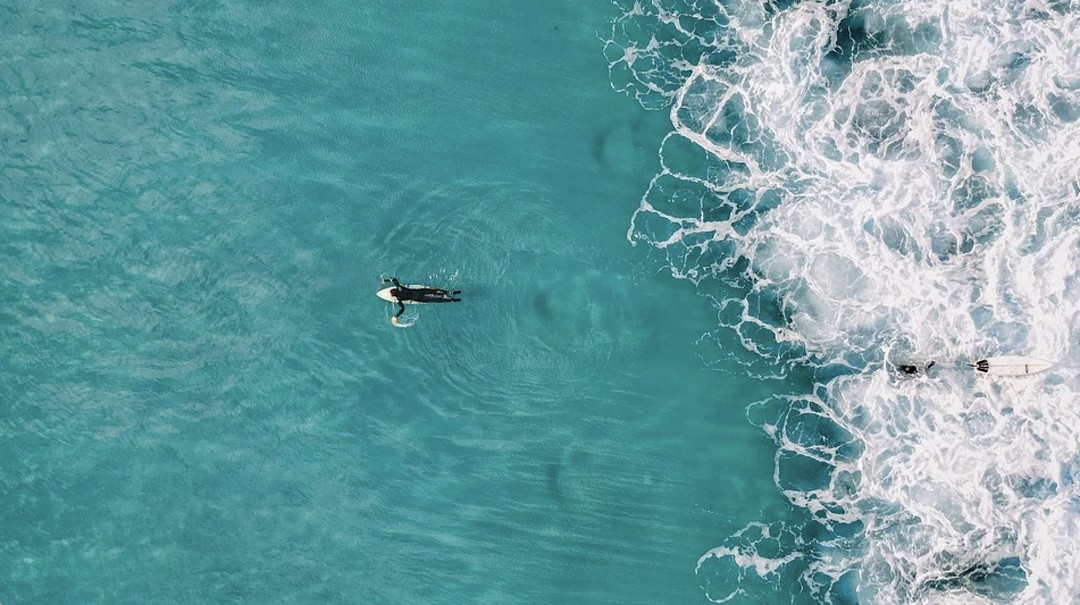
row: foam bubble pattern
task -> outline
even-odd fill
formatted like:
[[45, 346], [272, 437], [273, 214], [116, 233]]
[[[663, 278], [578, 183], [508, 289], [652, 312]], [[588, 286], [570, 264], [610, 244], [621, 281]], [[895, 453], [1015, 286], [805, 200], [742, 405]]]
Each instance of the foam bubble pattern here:
[[[805, 510], [818, 532], [776, 524], [751, 524], [700, 559], [708, 596], [718, 602], [736, 601], [751, 584], [785, 579], [819, 602], [904, 603], [1071, 603], [1080, 598], [1080, 323], [1080, 3], [1039, 0], [727, 2], [708, 0], [639, 0], [624, 3], [605, 46], [614, 87], [635, 96], [646, 108], [667, 108], [673, 128], [660, 145], [660, 166], [633, 216], [628, 238], [656, 250], [675, 277], [693, 280], [716, 300], [722, 323], [736, 332], [747, 349], [775, 362], [822, 367], [812, 394], [750, 405], [747, 416], [777, 442], [775, 482], [793, 504]], [[1053, 370], [1031, 378], [997, 380], [975, 376], [960, 363], [995, 354], [1025, 354], [1060, 362]], [[890, 363], [933, 358], [939, 363], [929, 375], [907, 380], [890, 371]]]

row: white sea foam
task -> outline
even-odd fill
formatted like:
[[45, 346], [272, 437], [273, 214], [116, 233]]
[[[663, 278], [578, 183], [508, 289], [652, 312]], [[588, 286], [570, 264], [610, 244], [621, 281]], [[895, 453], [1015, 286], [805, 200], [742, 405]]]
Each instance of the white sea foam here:
[[[614, 86], [636, 96], [645, 108], [669, 108], [673, 129], [660, 148], [661, 165], [633, 218], [629, 238], [660, 250], [676, 278], [727, 283], [728, 298], [717, 301], [747, 348], [780, 362], [827, 366], [812, 394], [751, 405], [747, 414], [778, 444], [776, 484], [828, 531], [812, 538], [786, 527], [754, 524], [703, 556], [698, 565], [714, 601], [734, 600], [755, 581], [786, 579], [823, 602], [902, 603], [1080, 603], [1080, 193], [1080, 4], [1074, 0], [938, 0], [741, 3], [715, 0], [639, 0], [625, 3], [605, 46]], [[998, 381], [974, 376], [960, 363], [995, 354], [1025, 354], [1061, 362], [1054, 370], [1035, 377]], [[890, 370], [890, 362], [938, 359], [929, 376], [903, 379]]]

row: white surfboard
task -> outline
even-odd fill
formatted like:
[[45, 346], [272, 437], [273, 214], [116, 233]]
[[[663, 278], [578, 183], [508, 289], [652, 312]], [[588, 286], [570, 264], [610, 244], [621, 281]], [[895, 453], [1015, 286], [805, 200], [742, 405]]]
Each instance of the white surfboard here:
[[1020, 356], [999, 356], [982, 359], [970, 365], [979, 373], [1006, 376], [1019, 376], [1035, 374], [1046, 370], [1056, 364], [1042, 359]]
[[[395, 288], [395, 286], [391, 286], [378, 291], [377, 296], [382, 299], [389, 302], [395, 303], [400, 302], [389, 293]], [[403, 285], [404, 287], [411, 288], [433, 288], [432, 286], [418, 285]], [[421, 304], [420, 301], [404, 300], [402, 303], [406, 305], [417, 304]]]

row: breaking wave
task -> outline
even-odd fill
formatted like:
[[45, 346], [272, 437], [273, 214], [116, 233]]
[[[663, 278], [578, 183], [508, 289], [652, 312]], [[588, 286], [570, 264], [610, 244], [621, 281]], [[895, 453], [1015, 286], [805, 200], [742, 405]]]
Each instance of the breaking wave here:
[[[816, 383], [807, 394], [750, 404], [747, 416], [777, 443], [775, 478], [778, 488], [811, 519], [804, 527], [767, 520], [749, 525], [700, 558], [698, 569], [709, 599], [726, 603], [773, 589], [796, 601], [835, 603], [1080, 603], [1080, 199], [1080, 2], [1057, 0], [780, 1], [761, 3], [708, 0], [619, 0], [620, 13], [605, 44], [612, 84], [650, 109], [669, 110], [672, 128], [659, 149], [661, 164], [633, 216], [628, 238], [655, 250], [676, 277], [693, 281], [716, 301], [721, 323], [735, 332], [745, 347], [778, 367], [816, 367]], [[1058, 362], [1051, 371], [1019, 380], [975, 376], [963, 363], [995, 354], [1023, 354]], [[896, 363], [922, 363], [932, 358], [938, 365], [914, 379], [893, 372]]]

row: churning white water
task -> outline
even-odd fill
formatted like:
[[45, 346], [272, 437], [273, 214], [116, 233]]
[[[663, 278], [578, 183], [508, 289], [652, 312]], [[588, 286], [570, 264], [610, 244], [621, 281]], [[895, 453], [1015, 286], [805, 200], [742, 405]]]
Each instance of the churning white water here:
[[[661, 165], [633, 217], [629, 238], [659, 250], [674, 275], [727, 294], [716, 299], [721, 322], [738, 332], [745, 347], [781, 364], [804, 363], [820, 368], [818, 384], [803, 397], [752, 404], [747, 415], [778, 443], [775, 481], [791, 502], [806, 509], [820, 528], [795, 528], [767, 519], [747, 527], [702, 557], [698, 568], [711, 599], [725, 603], [770, 583], [796, 586], [801, 599], [837, 603], [1080, 603], [1080, 80], [1080, 2], [1056, 0], [960, 0], [745, 2], [710, 0], [640, 0], [625, 3], [605, 45], [613, 86], [636, 96], [645, 108], [670, 110], [672, 129], [659, 150]], [[1006, 353], [1058, 361], [1051, 370], [1033, 377], [992, 379], [975, 375], [963, 363]], [[914, 379], [895, 373], [895, 363], [933, 360], [938, 365]]]

